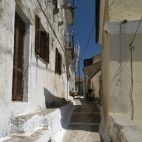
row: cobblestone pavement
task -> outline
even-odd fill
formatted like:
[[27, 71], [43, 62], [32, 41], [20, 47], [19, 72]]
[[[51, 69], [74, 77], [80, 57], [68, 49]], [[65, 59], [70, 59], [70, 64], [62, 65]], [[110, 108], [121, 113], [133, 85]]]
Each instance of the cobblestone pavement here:
[[100, 135], [98, 131], [99, 131], [100, 117], [100, 111], [96, 104], [92, 102], [89, 102], [85, 100], [80, 98], [75, 98], [77, 99], [74, 99], [76, 106], [73, 112], [70, 123], [65, 134], [64, 139], [63, 137], [63, 142], [101, 142], [101, 140]]

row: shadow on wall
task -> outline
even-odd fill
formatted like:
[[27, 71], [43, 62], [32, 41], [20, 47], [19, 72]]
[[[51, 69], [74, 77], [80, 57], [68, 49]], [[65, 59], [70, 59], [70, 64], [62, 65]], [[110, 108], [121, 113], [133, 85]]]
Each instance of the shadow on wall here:
[[51, 139], [55, 137], [54, 136], [63, 128], [66, 129], [66, 123], [69, 113], [72, 108], [72, 103], [71, 103], [67, 101], [63, 98], [57, 97], [55, 96], [49, 91], [45, 88], [44, 89], [45, 103], [47, 110], [55, 111], [55, 113], [52, 113], [51, 117], [50, 118], [51, 123], [52, 125], [50, 127], [52, 132], [54, 133], [52, 137], [51, 135]]
[[[109, 48], [110, 52], [109, 54], [110, 56], [110, 60], [113, 61], [117, 61], [119, 63], [130, 61], [131, 55], [130, 57], [130, 53], [129, 46], [131, 42], [134, 35], [135, 34], [124, 34], [120, 33], [122, 34], [116, 35], [111, 36], [110, 47], [109, 45], [110, 50]], [[134, 47], [133, 56], [133, 61], [137, 61], [140, 62], [142, 61], [141, 50], [142, 52], [141, 43], [141, 34], [137, 34], [137, 35], [134, 41], [132, 46]]]
[[61, 98], [54, 95], [48, 90], [45, 88], [44, 89], [45, 102], [46, 108], [52, 107], [56, 106], [54, 107], [58, 107], [58, 105], [65, 104], [67, 102], [65, 98]]

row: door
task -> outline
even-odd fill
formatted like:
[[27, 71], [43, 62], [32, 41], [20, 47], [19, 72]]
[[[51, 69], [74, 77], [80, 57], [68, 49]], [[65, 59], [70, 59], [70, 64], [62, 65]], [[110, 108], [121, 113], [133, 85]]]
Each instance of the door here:
[[13, 79], [12, 96], [12, 100], [15, 101], [22, 101], [23, 95], [23, 53], [24, 37], [25, 25], [23, 21], [17, 13], [15, 15], [15, 28], [14, 45], [14, 51], [13, 68]]

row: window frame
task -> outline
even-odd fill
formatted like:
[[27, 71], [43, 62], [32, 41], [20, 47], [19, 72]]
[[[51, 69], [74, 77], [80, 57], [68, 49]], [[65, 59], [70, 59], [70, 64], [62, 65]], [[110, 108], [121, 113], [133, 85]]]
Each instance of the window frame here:
[[[23, 101], [23, 87], [24, 83], [23, 79], [24, 67], [24, 61], [23, 63], [24, 57], [24, 48], [25, 32], [25, 23], [18, 13], [16, 11], [15, 14], [15, 27], [14, 31], [15, 29], [14, 38], [14, 47], [13, 64], [13, 70], [12, 87], [12, 101]], [[21, 55], [21, 56], [18, 55], [22, 54]]]
[[41, 29], [41, 25], [40, 18], [37, 14], [35, 17], [35, 51], [37, 54], [44, 62], [49, 63], [49, 42], [50, 38], [49, 37], [49, 33], [45, 32], [47, 31], [42, 31]]
[[53, 0], [53, 3], [54, 9], [58, 9], [58, 5], [57, 0]]

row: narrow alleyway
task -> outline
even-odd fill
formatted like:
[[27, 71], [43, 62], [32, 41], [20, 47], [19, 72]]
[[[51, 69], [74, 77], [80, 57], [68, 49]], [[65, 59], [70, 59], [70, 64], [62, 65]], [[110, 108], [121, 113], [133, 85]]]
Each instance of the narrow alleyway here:
[[76, 105], [76, 106], [71, 117], [71, 120], [64, 137], [63, 140], [63, 142], [101, 142], [100, 137], [99, 131], [100, 117], [100, 111], [97, 105], [93, 102], [89, 102], [85, 100], [82, 98], [75, 98], [74, 101]]

